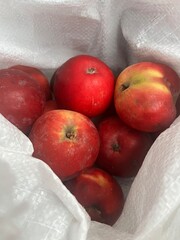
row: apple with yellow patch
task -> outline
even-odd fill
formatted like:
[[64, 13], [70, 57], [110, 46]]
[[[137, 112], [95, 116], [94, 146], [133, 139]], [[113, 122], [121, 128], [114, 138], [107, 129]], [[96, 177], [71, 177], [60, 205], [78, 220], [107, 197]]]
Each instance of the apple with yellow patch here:
[[113, 176], [109, 174], [103, 170], [98, 168], [93, 167], [88, 169], [83, 170], [78, 176], [64, 183], [65, 185], [76, 198], [80, 204], [84, 207], [91, 218], [91, 220], [96, 221], [110, 225], [113, 225], [117, 221], [121, 214], [123, 209], [124, 203], [124, 196], [121, 187]]
[[119, 75], [116, 82], [114, 94], [114, 102], [116, 111], [118, 115], [125, 123], [134, 128], [141, 131], [149, 132], [153, 132], [162, 131], [168, 127], [172, 123], [176, 116], [176, 109], [175, 104], [180, 92], [180, 83], [179, 78], [176, 72], [171, 68], [167, 66], [167, 65], [149, 62], [142, 62], [135, 64], [131, 65], [123, 70]]
[[82, 170], [93, 165], [97, 157], [99, 149], [100, 143], [98, 131], [92, 121], [87, 117], [80, 113], [68, 110], [52, 110], [48, 111], [40, 116], [32, 127], [29, 137], [33, 145], [34, 149], [33, 156], [42, 160], [48, 164], [61, 180], [66, 180], [73, 177], [77, 174]]

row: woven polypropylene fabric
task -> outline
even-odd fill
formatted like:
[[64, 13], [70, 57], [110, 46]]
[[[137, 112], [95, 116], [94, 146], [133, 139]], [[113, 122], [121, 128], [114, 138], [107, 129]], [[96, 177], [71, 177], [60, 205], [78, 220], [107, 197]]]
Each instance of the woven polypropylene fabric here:
[[[85, 211], [78, 203], [48, 166], [40, 160], [32, 157], [33, 149], [29, 139], [25, 136], [4, 118], [0, 115], [0, 229], [0, 240], [86, 240], [122, 240], [180, 240], [180, 223], [180, 180], [179, 176], [180, 168], [180, 118], [176, 119], [173, 125], [159, 136], [148, 153], [144, 162], [130, 189], [122, 215], [113, 227], [95, 222], [91, 222]], [[180, 2], [176, 0], [146, 0], [100, 0], [89, 1], [85, 0], [20, 0], [16, 1], [9, 0], [0, 2], [0, 69], [17, 64], [31, 65], [42, 69], [50, 78], [54, 70], [70, 57], [79, 54], [89, 54], [99, 57], [109, 65], [117, 75], [125, 67], [130, 64], [141, 61], [153, 61], [165, 63], [172, 67], [180, 74], [179, 64], [180, 60]]]

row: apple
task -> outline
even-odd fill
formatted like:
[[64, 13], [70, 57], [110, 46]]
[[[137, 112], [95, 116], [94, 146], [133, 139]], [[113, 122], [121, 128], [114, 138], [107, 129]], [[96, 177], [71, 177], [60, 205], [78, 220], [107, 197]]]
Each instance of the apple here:
[[115, 178], [103, 170], [95, 167], [93, 167], [84, 170], [76, 177], [64, 183], [70, 192], [75, 196], [77, 200], [85, 209], [91, 218], [91, 220], [107, 224], [112, 226], [117, 221], [121, 214], [123, 209], [124, 203], [124, 197], [121, 186], [120, 186]]
[[113, 116], [107, 117], [100, 122], [98, 126], [98, 130], [100, 138], [100, 148], [98, 156], [96, 162], [97, 166], [111, 174], [115, 176], [126, 178], [133, 177], [137, 174], [143, 162], [145, 157], [153, 142], [151, 137], [149, 133], [142, 132], [132, 128], [125, 124], [117, 115]]
[[47, 78], [40, 69], [30, 66], [22, 65], [21, 65], [16, 65], [9, 67], [12, 69], [17, 69], [27, 73], [28, 74], [37, 81], [37, 82], [40, 86], [42, 90], [43, 91], [45, 92], [46, 100], [50, 100], [52, 97], [52, 95], [49, 82]]
[[121, 76], [121, 81], [126, 82], [131, 79], [135, 80], [142, 83], [144, 77], [144, 81], [148, 81], [152, 82], [153, 81], [165, 84], [170, 90], [173, 96], [175, 103], [180, 93], [180, 79], [176, 71], [169, 66], [165, 64], [153, 62], [140, 62], [131, 65], [127, 67]]
[[74, 111], [66, 110], [53, 110], [45, 113], [38, 118], [34, 124], [29, 135], [29, 137], [33, 145], [34, 149], [33, 156], [42, 160], [48, 164], [54, 172], [60, 179], [65, 180], [70, 178], [76, 175], [80, 171], [84, 169], [93, 165], [97, 157], [99, 150], [100, 141], [98, 132], [95, 126], [89, 118], [80, 113]]
[[172, 77], [172, 80], [170, 77], [170, 71], [166, 73], [166, 69], [164, 66], [164, 72], [159, 70], [159, 67], [155, 68], [156, 64], [143, 62], [128, 66], [119, 75], [115, 84], [114, 99], [115, 108], [118, 115], [126, 124], [138, 130], [148, 132], [156, 132], [165, 130], [174, 120], [176, 116], [176, 109], [175, 104], [177, 97], [179, 93], [179, 81]]
[[59, 109], [58, 108], [56, 101], [53, 99], [46, 101], [43, 113], [47, 112], [48, 111], [55, 110]]
[[62, 65], [57, 69], [53, 77], [53, 88], [54, 96], [59, 108], [67, 109], [79, 112], [89, 117], [94, 117], [99, 115], [105, 111], [108, 107], [113, 97], [114, 87], [114, 76], [111, 70], [104, 62], [97, 58], [92, 56], [86, 55], [78, 55], [73, 57], [68, 60]]
[[26, 134], [28, 134], [32, 126], [35, 121], [43, 112], [45, 104], [45, 96], [36, 81], [27, 74], [21, 71], [14, 69], [1, 69], [0, 72], [0, 113], [13, 124], [23, 132]]

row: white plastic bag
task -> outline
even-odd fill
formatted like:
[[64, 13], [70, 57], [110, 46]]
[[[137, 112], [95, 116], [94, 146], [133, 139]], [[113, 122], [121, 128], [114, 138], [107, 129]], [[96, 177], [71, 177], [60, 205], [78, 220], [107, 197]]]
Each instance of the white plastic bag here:
[[[37, 240], [103, 240], [171, 240], [179, 240], [180, 236], [179, 224], [180, 220], [180, 146], [180, 118], [176, 119], [172, 126], [160, 135], [151, 148], [141, 168], [130, 189], [122, 215], [113, 227], [91, 221], [85, 211], [46, 164], [39, 160], [31, 157], [33, 150], [32, 145], [27, 137], [0, 115], [0, 240]], [[0, 69], [17, 64], [31, 65], [41, 68], [50, 78], [55, 69], [70, 57], [79, 54], [89, 54], [99, 57], [109, 65], [117, 75], [126, 65], [145, 60], [166, 63], [171, 66], [180, 74], [179, 64], [180, 60], [180, 4], [178, 0], [171, 1], [155, 0], [130, 0], [108, 0], [104, 1], [96, 0], [89, 1], [85, 0], [78, 1], [74, 0], [9, 0], [0, 2]]]

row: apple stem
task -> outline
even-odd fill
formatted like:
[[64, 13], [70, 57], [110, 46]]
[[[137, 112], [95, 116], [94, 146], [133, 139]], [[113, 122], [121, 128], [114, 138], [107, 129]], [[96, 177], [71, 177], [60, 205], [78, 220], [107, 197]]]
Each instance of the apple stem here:
[[90, 68], [88, 68], [87, 71], [88, 74], [92, 74], [96, 73], [96, 69], [92, 67]]

